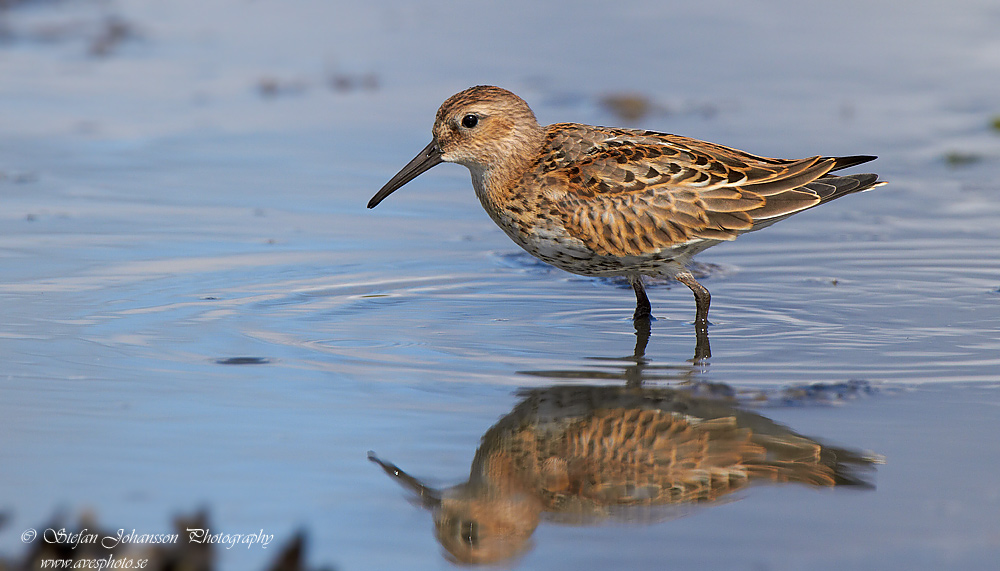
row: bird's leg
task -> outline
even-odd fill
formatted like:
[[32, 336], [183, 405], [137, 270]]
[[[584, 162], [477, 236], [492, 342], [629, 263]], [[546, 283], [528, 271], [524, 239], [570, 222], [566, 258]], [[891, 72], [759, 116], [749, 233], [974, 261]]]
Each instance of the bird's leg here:
[[695, 363], [701, 363], [711, 357], [711, 351], [707, 325], [695, 323], [696, 345], [694, 355], [691, 361]]
[[689, 271], [685, 271], [674, 276], [678, 281], [690, 288], [694, 295], [696, 302], [696, 314], [695, 325], [706, 328], [708, 324], [708, 314], [711, 297], [709, 290], [696, 281], [693, 275]]
[[711, 352], [708, 334], [708, 314], [711, 296], [707, 288], [698, 283], [689, 271], [685, 271], [674, 276], [677, 280], [690, 288], [694, 295], [696, 302], [696, 317], [695, 321], [696, 345], [693, 361], [697, 363], [711, 357]]
[[646, 294], [641, 279], [640, 275], [628, 277], [635, 292], [637, 303], [633, 318], [634, 322], [642, 319], [649, 320], [651, 316], [651, 306], [648, 298]]

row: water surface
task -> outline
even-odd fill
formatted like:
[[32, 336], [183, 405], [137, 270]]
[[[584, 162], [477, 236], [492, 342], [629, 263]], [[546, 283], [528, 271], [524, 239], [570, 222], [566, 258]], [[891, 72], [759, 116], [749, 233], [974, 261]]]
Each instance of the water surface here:
[[[465, 481], [480, 437], [518, 402], [516, 388], [584, 384], [717, 382], [745, 395], [801, 384], [864, 381], [875, 390], [829, 399], [773, 399], [748, 407], [798, 432], [836, 445], [885, 455], [871, 493], [783, 486], [751, 488], [736, 501], [703, 507], [682, 518], [649, 524], [539, 525], [530, 550], [510, 565], [526, 569], [668, 566], [681, 569], [992, 568], [1000, 551], [996, 429], [1000, 428], [1000, 135], [990, 124], [1000, 112], [999, 10], [987, 1], [899, 9], [891, 2], [803, 8], [799, 3], [611, 6], [605, 3], [485, 8], [449, 3], [352, 5], [221, 2], [20, 3], [0, 13], [0, 105], [0, 378], [1, 508], [12, 516], [0, 533], [0, 555], [24, 553], [19, 534], [56, 514], [94, 509], [103, 524], [153, 533], [168, 529], [173, 515], [208, 507], [213, 526], [231, 533], [265, 530], [284, 542], [300, 527], [308, 530], [310, 562], [343, 568], [451, 568], [433, 537], [431, 517], [365, 457], [369, 449], [440, 487]], [[703, 138], [769, 156], [877, 153], [870, 167], [891, 185], [834, 202], [701, 254], [713, 296], [710, 361], [694, 364], [693, 298], [684, 286], [665, 284], [648, 288], [656, 319], [639, 357], [630, 289], [548, 268], [520, 252], [480, 209], [463, 167], [440, 165], [368, 212], [368, 198], [427, 142], [436, 106], [449, 94], [476, 83], [497, 83], [525, 96], [541, 120], [629, 125], [599, 102], [610, 93], [642, 93], [656, 108], [634, 125]], [[262, 569], [275, 550], [222, 550], [218, 562], [223, 569]], [[96, 52], [110, 15], [129, 23], [132, 33]]]

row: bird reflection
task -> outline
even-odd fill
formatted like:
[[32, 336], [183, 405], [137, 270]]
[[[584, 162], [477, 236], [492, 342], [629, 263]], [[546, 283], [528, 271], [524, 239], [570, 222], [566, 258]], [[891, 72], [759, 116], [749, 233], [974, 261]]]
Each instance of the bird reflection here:
[[647, 381], [678, 381], [688, 383], [694, 382], [698, 375], [709, 366], [704, 360], [711, 355], [706, 329], [703, 336], [698, 334], [695, 357], [684, 364], [653, 365], [645, 355], [651, 332], [651, 324], [648, 318], [634, 320], [636, 341], [633, 354], [625, 357], [591, 357], [587, 360], [605, 363], [626, 363], [620, 370], [604, 370], [600, 369], [578, 370], [551, 370], [519, 371], [520, 374], [556, 379], [582, 379], [607, 381], [623, 379], [628, 387], [640, 387]]
[[524, 400], [486, 432], [475, 455], [468, 482], [443, 490], [433, 489], [370, 452], [369, 459], [418, 496], [422, 505], [433, 512], [437, 539], [457, 563], [489, 563], [516, 557], [531, 547], [531, 536], [541, 520], [580, 524], [610, 519], [652, 522], [682, 515], [692, 506], [714, 502], [755, 482], [798, 483], [810, 485], [872, 487], [869, 479], [876, 456], [820, 444], [762, 416], [735, 407], [733, 402], [697, 395], [691, 390], [629, 387], [559, 386], [520, 392]]

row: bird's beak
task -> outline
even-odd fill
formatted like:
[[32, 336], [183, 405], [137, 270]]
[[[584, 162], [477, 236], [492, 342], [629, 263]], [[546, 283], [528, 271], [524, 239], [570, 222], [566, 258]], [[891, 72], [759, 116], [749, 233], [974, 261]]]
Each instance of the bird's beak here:
[[387, 474], [413, 493], [417, 494], [421, 505], [425, 508], [434, 509], [440, 506], [442, 498], [442, 492], [426, 485], [408, 474], [393, 464], [382, 460], [372, 451], [369, 451], [367, 456], [369, 460], [379, 465], [383, 470]]
[[367, 205], [369, 209], [373, 208], [393, 192], [424, 172], [443, 161], [442, 154], [435, 141], [433, 141], [384, 185], [373, 197]]

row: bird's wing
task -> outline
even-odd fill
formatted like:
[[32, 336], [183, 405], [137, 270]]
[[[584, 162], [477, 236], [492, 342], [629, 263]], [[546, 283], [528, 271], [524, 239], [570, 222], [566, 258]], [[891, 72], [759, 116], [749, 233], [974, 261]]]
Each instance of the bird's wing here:
[[764, 158], [715, 144], [662, 133], [561, 124], [549, 127], [549, 151], [539, 163], [537, 174], [551, 190], [555, 209], [568, 232], [599, 254], [614, 256], [637, 256], [653, 254], [678, 245], [703, 240], [727, 240], [846, 193], [860, 190], [876, 181], [828, 175], [830, 171], [872, 159], [868, 157], [813, 157], [797, 160]]
[[[748, 473], [745, 464], [764, 458], [764, 449], [751, 441], [751, 432], [738, 426], [734, 417], [709, 420], [697, 419], [678, 413], [631, 409], [612, 409], [598, 412], [569, 426], [557, 445], [560, 450], [550, 456], [562, 459], [562, 463], [550, 461], [542, 463], [544, 480], [550, 488], [546, 491], [566, 501], [564, 496], [576, 494], [600, 505], [631, 504], [654, 504], [712, 500], [748, 484]], [[560, 474], [556, 467], [564, 467], [565, 472]]]

